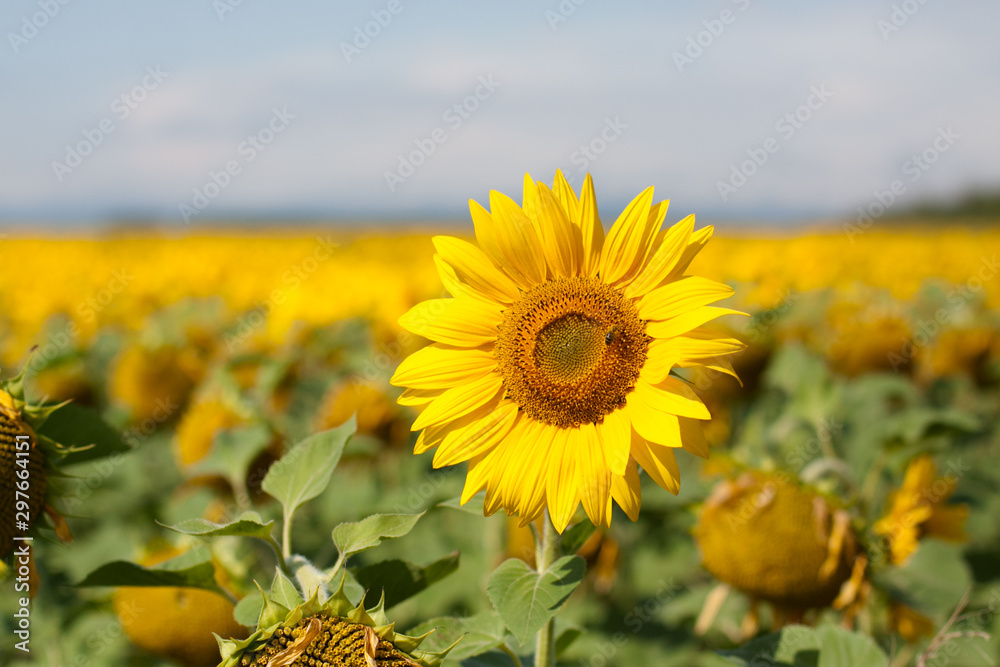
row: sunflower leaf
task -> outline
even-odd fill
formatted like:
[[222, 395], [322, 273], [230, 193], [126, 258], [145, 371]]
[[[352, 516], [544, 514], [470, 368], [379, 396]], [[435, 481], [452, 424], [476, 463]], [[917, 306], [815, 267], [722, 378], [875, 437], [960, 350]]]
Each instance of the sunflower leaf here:
[[220, 524], [199, 518], [188, 519], [172, 526], [159, 524], [170, 530], [183, 534], [204, 537], [236, 536], [251, 537], [266, 540], [271, 539], [273, 520], [263, 524], [260, 516], [255, 512], [245, 512], [229, 523]]
[[149, 587], [186, 587], [203, 589], [223, 594], [215, 579], [215, 569], [208, 549], [197, 548], [150, 568], [126, 561], [114, 561], [101, 566], [86, 576], [77, 586], [81, 587], [126, 586]]
[[341, 562], [351, 555], [379, 546], [384, 539], [398, 538], [410, 532], [425, 512], [417, 514], [376, 514], [368, 517], [358, 522], [340, 524], [333, 531], [332, 538], [340, 553]]
[[71, 450], [62, 457], [59, 464], [63, 466], [81, 463], [116, 455], [120, 458], [122, 453], [130, 450], [127, 439], [102, 419], [96, 411], [70, 403], [52, 412], [37, 431], [39, 435], [58, 443]]
[[298, 507], [323, 492], [327, 486], [348, 441], [357, 428], [353, 417], [344, 424], [336, 428], [315, 434], [300, 442], [271, 467], [262, 483], [263, 490], [283, 504], [287, 522]]
[[278, 568], [276, 571], [276, 575], [272, 583], [270, 594], [271, 598], [289, 609], [293, 609], [304, 602], [304, 601], [294, 583]]
[[488, 596], [508, 628], [522, 645], [526, 645], [532, 637], [558, 610], [583, 579], [585, 568], [584, 560], [576, 556], [565, 556], [554, 563], [543, 573], [538, 572], [519, 559], [509, 559], [500, 565], [490, 576], [487, 586]]

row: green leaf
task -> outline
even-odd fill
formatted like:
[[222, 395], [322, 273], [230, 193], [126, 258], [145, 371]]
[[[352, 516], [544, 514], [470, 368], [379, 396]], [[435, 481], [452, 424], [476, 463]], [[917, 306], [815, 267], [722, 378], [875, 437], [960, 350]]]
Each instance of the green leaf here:
[[199, 518], [189, 519], [172, 526], [162, 524], [165, 528], [179, 533], [203, 537], [236, 536], [251, 537], [266, 540], [271, 538], [274, 521], [269, 521], [265, 525], [257, 512], [245, 512], [231, 522], [226, 524], [215, 523]]
[[198, 588], [223, 593], [215, 581], [215, 569], [208, 550], [198, 548], [151, 568], [125, 561], [115, 561], [104, 565], [91, 572], [78, 586], [83, 587], [114, 586], [187, 587]]
[[826, 625], [814, 630], [819, 642], [820, 650], [819, 661], [817, 667], [854, 667], [863, 666], [880, 667], [888, 664], [888, 658], [870, 637], [838, 626]]
[[234, 489], [242, 489], [248, 472], [252, 463], [270, 444], [273, 436], [271, 430], [262, 423], [223, 430], [215, 436], [209, 453], [192, 468], [192, 473], [204, 475], [218, 475], [228, 480]]
[[497, 612], [489, 611], [463, 618], [457, 617], [441, 617], [430, 619], [409, 630], [407, 634], [419, 636], [433, 630], [421, 648], [432, 651], [442, 650], [461, 638], [460, 642], [447, 654], [450, 660], [462, 660], [483, 654], [504, 643], [505, 627]]
[[303, 603], [303, 599], [295, 585], [289, 578], [285, 576], [280, 569], [276, 569], [276, 575], [272, 583], [270, 597], [288, 609], [293, 609]]
[[271, 467], [262, 483], [263, 490], [281, 502], [287, 518], [302, 504], [323, 492], [329, 483], [332, 473], [339, 461], [345, 446], [357, 428], [353, 417], [344, 424], [339, 427], [312, 435], [298, 444]]
[[522, 645], [526, 645], [531, 638], [557, 611], [579, 584], [585, 574], [585, 564], [582, 558], [575, 556], [566, 556], [556, 561], [545, 573], [536, 572], [520, 559], [509, 559], [500, 565], [490, 576], [487, 587], [488, 596], [506, 625]]
[[398, 538], [410, 532], [424, 513], [415, 514], [378, 514], [370, 516], [358, 522], [339, 524], [333, 531], [333, 540], [339, 551], [343, 560], [349, 556], [378, 546], [383, 539]]
[[384, 590], [386, 610], [408, 599], [456, 571], [459, 565], [459, 551], [449, 555], [424, 566], [420, 566], [403, 560], [394, 559], [381, 562], [365, 567], [355, 572], [356, 579], [368, 592], [365, 599], [366, 608], [376, 606]]
[[101, 418], [95, 411], [70, 403], [52, 412], [38, 431], [39, 435], [47, 438], [68, 448], [80, 448], [80, 450], [67, 453], [60, 461], [60, 465], [72, 465], [106, 457], [131, 450], [125, 438]]
[[249, 594], [243, 598], [235, 605], [234, 612], [234, 616], [237, 622], [241, 625], [252, 628], [256, 626], [264, 604], [263, 598], [258, 594]]
[[889, 659], [869, 637], [837, 626], [826, 625], [819, 628], [810, 628], [803, 626], [789, 626], [780, 631], [753, 640], [734, 650], [718, 652], [732, 663], [749, 667], [885, 667]]
[[485, 492], [479, 492], [472, 497], [466, 504], [461, 505], [461, 496], [457, 496], [442, 502], [438, 503], [438, 507], [450, 508], [465, 512], [482, 517], [484, 514], [484, 509]]
[[561, 540], [561, 548], [563, 553], [576, 553], [593, 534], [596, 530], [596, 526], [589, 521], [583, 521], [573, 526], [562, 535]]

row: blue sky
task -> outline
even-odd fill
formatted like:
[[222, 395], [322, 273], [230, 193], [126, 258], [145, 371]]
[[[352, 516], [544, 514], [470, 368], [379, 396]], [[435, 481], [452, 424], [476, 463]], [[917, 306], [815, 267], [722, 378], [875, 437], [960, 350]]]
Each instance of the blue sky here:
[[495, 3], [422, 0], [346, 2], [237, 0], [108, 1], [9, 0], [0, 7], [0, 82], [0, 221], [91, 221], [138, 214], [181, 226], [220, 217], [325, 216], [374, 219], [467, 218], [467, 199], [485, 202], [491, 188], [519, 197], [524, 172], [549, 182], [559, 167], [578, 185], [588, 169], [609, 216], [649, 184], [671, 200], [674, 219], [692, 211], [705, 219], [783, 221], [850, 215], [899, 181], [894, 206], [934, 196], [955, 195], [973, 186], [1000, 185], [1000, 48], [996, 40], [1000, 4], [987, 1], [894, 0], [803, 3], [751, 0], [674, 3], [561, 0]]

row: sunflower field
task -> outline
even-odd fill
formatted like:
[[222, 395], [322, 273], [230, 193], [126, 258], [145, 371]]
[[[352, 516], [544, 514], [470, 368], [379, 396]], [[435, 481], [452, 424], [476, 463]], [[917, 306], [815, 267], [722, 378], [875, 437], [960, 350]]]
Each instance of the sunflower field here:
[[996, 665], [1000, 659], [1000, 228], [885, 224], [866, 229], [835, 225], [806, 232], [718, 233], [642, 193], [615, 219], [599, 219], [589, 178], [579, 195], [558, 175], [553, 188], [527, 180], [521, 204], [495, 192], [463, 227], [247, 229], [172, 234], [136, 231], [52, 236], [15, 232], [0, 240], [0, 517], [2, 665], [206, 667], [332, 665], [518, 666]]

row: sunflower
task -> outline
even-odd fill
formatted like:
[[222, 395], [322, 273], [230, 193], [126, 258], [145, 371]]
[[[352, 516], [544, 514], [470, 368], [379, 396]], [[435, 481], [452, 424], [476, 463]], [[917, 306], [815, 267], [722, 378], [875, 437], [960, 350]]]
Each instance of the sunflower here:
[[961, 504], [947, 504], [955, 489], [957, 477], [951, 474], [938, 478], [935, 464], [931, 456], [925, 454], [917, 457], [908, 464], [901, 487], [890, 496], [888, 513], [874, 525], [875, 533], [887, 539], [891, 563], [896, 565], [905, 563], [918, 548], [920, 540], [925, 537], [935, 537], [945, 541], [961, 543], [966, 539], [964, 526], [969, 513], [968, 505]]
[[419, 637], [411, 637], [395, 631], [395, 623], [389, 622], [384, 611], [384, 598], [376, 607], [366, 610], [363, 601], [355, 607], [344, 593], [342, 580], [339, 590], [323, 603], [317, 593], [291, 610], [262, 593], [264, 602], [256, 630], [245, 640], [218, 639], [222, 660], [220, 667], [439, 667], [453, 645], [440, 652], [420, 651], [419, 646], [430, 633]]
[[[864, 576], [867, 563], [848, 513], [839, 503], [783, 473], [751, 470], [719, 483], [701, 508], [693, 533], [705, 567], [715, 578], [750, 597], [752, 602], [751, 613], [744, 625], [752, 635], [757, 626], [756, 606], [759, 601], [768, 602], [774, 611], [775, 626], [787, 621], [801, 622], [807, 610], [829, 607], [846, 610], [845, 617], [851, 617], [870, 587]], [[703, 632], [719, 607], [708, 602], [698, 629]]]
[[589, 174], [579, 198], [559, 171], [552, 189], [525, 176], [522, 206], [497, 191], [490, 192], [490, 211], [470, 201], [478, 246], [453, 237], [434, 236], [435, 261], [443, 283], [452, 297], [421, 302], [399, 319], [404, 329], [434, 341], [402, 362], [391, 382], [406, 389], [398, 401], [422, 409], [411, 429], [421, 431], [415, 446], [416, 455], [435, 448], [434, 467], [469, 462], [462, 502], [485, 488], [487, 515], [503, 508], [526, 524], [542, 515], [547, 506], [555, 528], [562, 533], [581, 502], [592, 523], [609, 524], [613, 499], [635, 521], [641, 501], [637, 464], [669, 492], [679, 491], [676, 447], [707, 457], [708, 450], [698, 421], [710, 419], [709, 411], [686, 382], [671, 373], [674, 368], [707, 366], [732, 374], [727, 356], [744, 348], [740, 342], [702, 327], [711, 320], [732, 311], [708, 305], [733, 294], [729, 286], [685, 273], [693, 258], [712, 236], [711, 226], [695, 232], [693, 215], [660, 232], [669, 202], [653, 203], [653, 188], [646, 189], [627, 206], [605, 238]]

